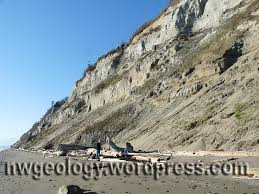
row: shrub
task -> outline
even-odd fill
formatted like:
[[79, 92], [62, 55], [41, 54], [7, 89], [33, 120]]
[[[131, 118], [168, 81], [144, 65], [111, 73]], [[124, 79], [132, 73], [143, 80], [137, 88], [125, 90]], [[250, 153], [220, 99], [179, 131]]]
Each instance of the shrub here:
[[129, 44], [124, 42], [122, 42], [121, 45], [116, 48], [115, 48], [111, 50], [107, 53], [98, 58], [97, 62], [98, 61], [99, 61], [107, 57], [108, 56], [120, 51], [122, 52]]
[[246, 108], [246, 104], [244, 103], [239, 103], [235, 105], [235, 116], [237, 119], [241, 119], [242, 115], [242, 111]]
[[96, 69], [96, 65], [92, 64], [89, 64], [87, 68], [84, 73], [84, 77], [87, 73], [90, 73]]
[[85, 70], [82, 76], [76, 83], [76, 85], [86, 77], [86, 75], [92, 72], [96, 69], [96, 64], [89, 64], [87, 68]]
[[138, 31], [135, 31], [130, 39], [129, 43], [130, 42], [132, 42], [135, 37], [141, 33], [149, 26], [155, 21], [153, 20], [149, 20], [151, 21], [146, 22], [141, 26], [136, 30]]

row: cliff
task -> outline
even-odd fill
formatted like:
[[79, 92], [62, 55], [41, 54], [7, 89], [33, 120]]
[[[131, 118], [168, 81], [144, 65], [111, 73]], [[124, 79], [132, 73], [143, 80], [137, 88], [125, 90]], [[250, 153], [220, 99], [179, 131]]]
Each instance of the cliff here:
[[92, 66], [85, 71], [84, 75], [76, 84], [70, 97], [54, 104], [40, 121], [35, 124], [13, 147], [18, 148], [26, 148], [35, 149], [55, 147], [62, 143], [73, 143], [86, 146], [90, 146], [100, 139], [104, 142], [105, 136], [110, 136], [118, 145], [123, 145], [129, 141], [138, 149], [153, 150], [194, 150], [198, 149], [207, 150], [219, 149], [230, 150], [259, 150], [258, 140], [259, 136], [259, 86], [258, 82], [259, 68], [259, 0], [182, 0], [167, 7], [157, 18], [146, 24], [136, 32], [128, 43], [122, 45], [103, 56]]

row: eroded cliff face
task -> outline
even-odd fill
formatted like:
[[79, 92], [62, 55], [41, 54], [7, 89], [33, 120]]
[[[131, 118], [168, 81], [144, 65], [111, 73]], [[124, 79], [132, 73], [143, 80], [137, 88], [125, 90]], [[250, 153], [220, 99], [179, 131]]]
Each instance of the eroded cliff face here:
[[254, 150], [259, 149], [258, 141], [259, 137], [259, 119], [258, 115], [259, 101], [258, 79], [259, 71], [259, 10], [259, 0], [183, 0], [177, 4], [169, 6], [162, 14], [142, 30], [134, 36], [130, 43], [103, 57], [97, 62], [95, 70], [87, 72], [84, 77], [78, 81], [70, 97], [55, 104], [37, 124], [16, 143], [15, 147], [40, 149], [39, 148], [56, 146], [61, 143], [75, 143], [90, 146], [100, 139], [104, 140], [107, 135], [113, 137], [116, 143], [123, 144], [129, 140], [137, 149], [184, 150], [207, 149], [243, 150]]

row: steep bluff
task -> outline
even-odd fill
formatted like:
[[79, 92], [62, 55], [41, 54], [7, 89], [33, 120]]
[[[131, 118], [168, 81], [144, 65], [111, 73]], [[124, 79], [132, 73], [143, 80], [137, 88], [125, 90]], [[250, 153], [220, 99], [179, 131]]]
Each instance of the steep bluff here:
[[36, 149], [54, 147], [62, 143], [74, 143], [82, 145], [91, 146], [99, 139], [104, 140], [106, 135], [112, 137], [116, 143], [124, 145], [128, 140], [138, 149], [181, 150], [210, 149], [241, 150], [258, 150], [259, 128], [259, 86], [258, 82], [259, 68], [259, 0], [225, 0], [221, 1], [209, 0], [183, 0], [169, 6], [154, 20], [141, 28], [128, 43], [121, 46], [100, 58], [93, 67], [88, 69], [83, 76], [76, 84], [71, 96], [57, 103], [51, 107], [42, 119], [31, 128], [13, 147]]

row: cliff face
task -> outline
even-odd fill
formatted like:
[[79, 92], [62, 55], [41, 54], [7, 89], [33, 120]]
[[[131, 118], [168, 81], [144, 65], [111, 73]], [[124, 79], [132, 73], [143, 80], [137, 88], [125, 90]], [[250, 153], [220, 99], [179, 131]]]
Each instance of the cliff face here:
[[13, 147], [38, 149], [44, 147], [54, 147], [61, 143], [75, 143], [90, 146], [99, 139], [104, 140], [105, 136], [110, 136], [118, 143], [124, 145], [128, 140], [138, 149], [183, 150], [208, 149], [243, 150], [255, 150], [259, 149], [258, 141], [259, 137], [259, 86], [258, 82], [259, 68], [259, 0], [183, 0], [178, 3], [170, 6], [157, 18], [134, 35], [130, 42], [100, 58], [96, 63], [96, 67], [89, 70], [77, 83], [70, 97], [55, 104], [38, 123], [17, 142]]

